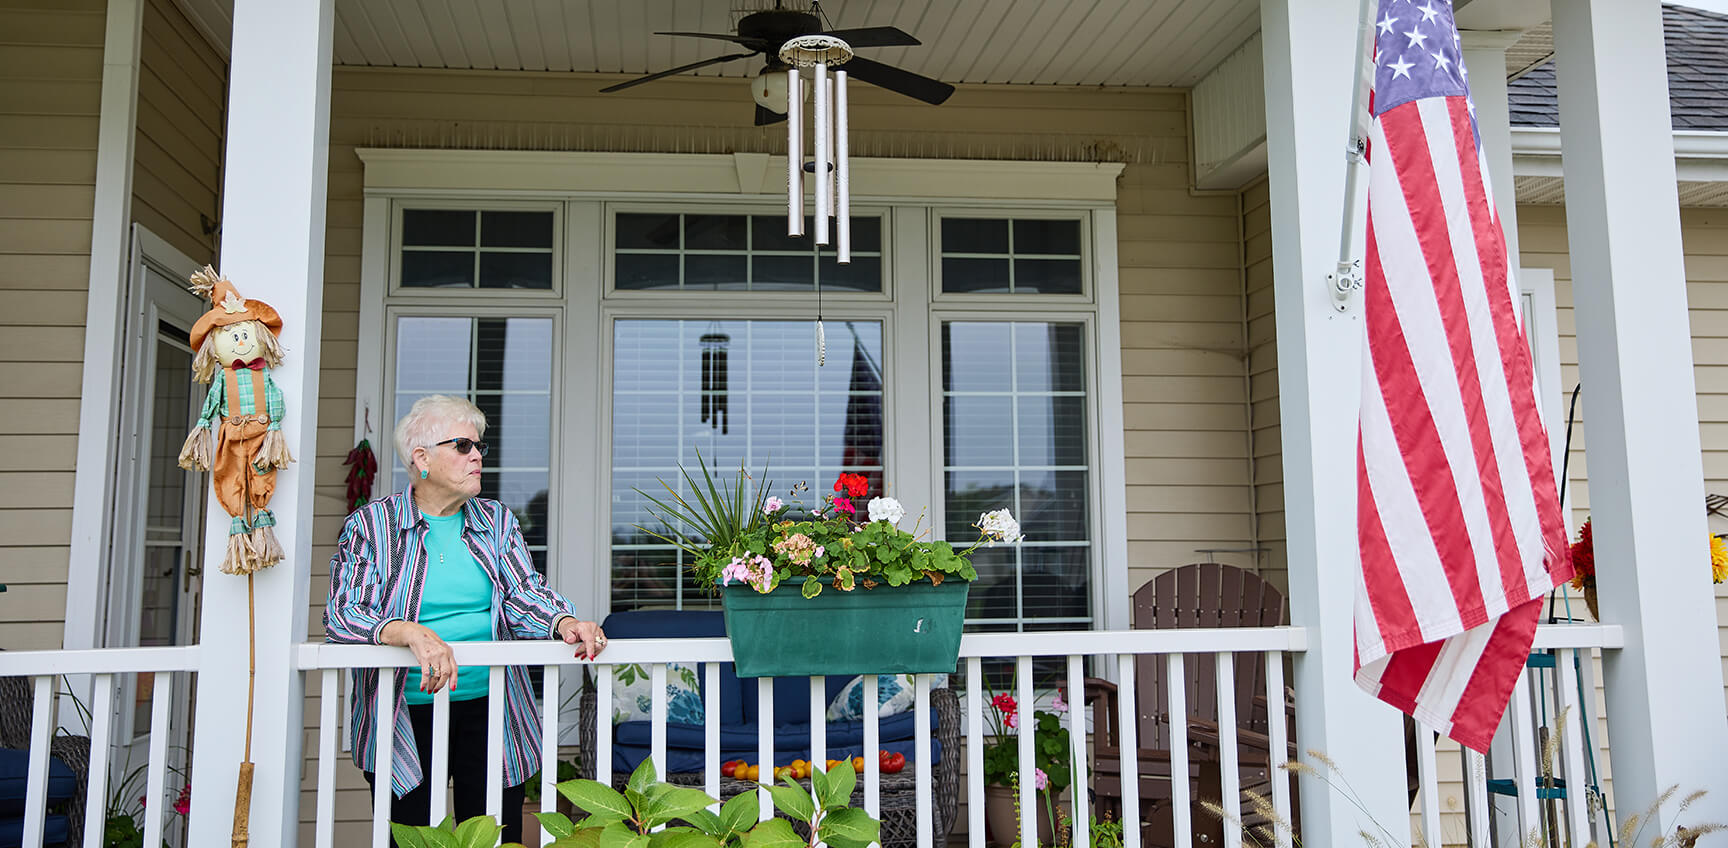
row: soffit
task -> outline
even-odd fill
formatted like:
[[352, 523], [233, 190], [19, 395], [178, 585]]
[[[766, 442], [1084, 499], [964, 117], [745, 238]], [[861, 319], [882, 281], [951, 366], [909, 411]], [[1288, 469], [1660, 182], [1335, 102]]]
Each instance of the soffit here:
[[[861, 55], [948, 82], [1120, 86], [1190, 86], [1259, 28], [1259, 2], [1253, 0], [831, 0], [822, 6], [833, 28], [895, 25], [923, 41], [920, 47], [866, 48]], [[336, 65], [569, 72], [640, 75], [734, 52], [725, 41], [652, 35], [656, 31], [733, 32], [738, 17], [775, 0], [336, 0], [333, 51]], [[225, 51], [234, 0], [178, 0]], [[699, 70], [697, 76], [750, 77], [763, 63], [754, 57]]]

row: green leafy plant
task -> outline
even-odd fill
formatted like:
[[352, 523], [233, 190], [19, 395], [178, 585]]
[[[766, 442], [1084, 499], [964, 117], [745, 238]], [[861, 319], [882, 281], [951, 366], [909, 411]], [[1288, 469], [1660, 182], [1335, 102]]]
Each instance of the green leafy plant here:
[[[561, 813], [536, 813], [543, 829], [554, 837], [553, 848], [812, 848], [821, 842], [836, 848], [865, 848], [879, 838], [881, 822], [848, 805], [856, 778], [851, 768], [812, 772], [809, 790], [789, 776], [782, 776], [782, 785], [767, 785], [775, 807], [784, 815], [805, 825], [809, 836], [800, 836], [786, 817], [760, 821], [755, 793], [742, 793], [723, 804], [717, 813], [708, 808], [718, 802], [704, 791], [657, 781], [651, 759], [645, 759], [630, 777], [622, 793], [595, 780], [578, 779], [558, 783], [558, 792], [588, 814], [578, 822]], [[392, 824], [392, 833], [403, 848], [484, 848], [495, 844], [501, 829], [490, 816], [479, 816], [457, 825], [448, 819], [438, 827]], [[504, 848], [522, 848], [513, 842]]]
[[974, 580], [977, 574], [967, 557], [981, 545], [1021, 541], [1020, 526], [1005, 509], [982, 514], [977, 524], [979, 539], [958, 552], [949, 542], [921, 539], [918, 524], [910, 531], [899, 528], [906, 509], [891, 497], [870, 497], [864, 476], [843, 473], [812, 509], [804, 509], [795, 499], [809, 489], [802, 482], [788, 492], [791, 502], [765, 494], [769, 486], [757, 485], [742, 468], [732, 482], [717, 481], [698, 454], [701, 479], [680, 468], [693, 494], [688, 500], [663, 480], [666, 499], [640, 492], [652, 505], [648, 511], [663, 525], [657, 530], [638, 525], [639, 530], [686, 551], [697, 584], [716, 589], [737, 579], [764, 594], [775, 591], [784, 581], [797, 581], [804, 597], [817, 597], [828, 585], [843, 592], [885, 584], [899, 586], [923, 579], [938, 584], [947, 579]]

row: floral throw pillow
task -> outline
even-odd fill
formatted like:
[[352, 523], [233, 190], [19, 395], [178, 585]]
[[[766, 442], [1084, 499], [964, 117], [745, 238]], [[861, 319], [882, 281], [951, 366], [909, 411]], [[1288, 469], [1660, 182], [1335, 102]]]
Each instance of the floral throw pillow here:
[[[614, 668], [612, 720], [614, 724], [631, 721], [651, 719], [652, 689], [649, 667], [639, 664], [621, 664]], [[666, 677], [667, 722], [700, 725], [705, 723], [705, 709], [695, 668], [669, 662]]]
[[[901, 674], [896, 675], [882, 674], [877, 676], [879, 717], [883, 718], [905, 712], [911, 708], [915, 699], [914, 683], [909, 675]], [[827, 720], [837, 722], [862, 720], [864, 716], [863, 703], [863, 678], [859, 676], [852, 679], [834, 698], [827, 711]], [[946, 685], [946, 676], [938, 676], [936, 685]]]

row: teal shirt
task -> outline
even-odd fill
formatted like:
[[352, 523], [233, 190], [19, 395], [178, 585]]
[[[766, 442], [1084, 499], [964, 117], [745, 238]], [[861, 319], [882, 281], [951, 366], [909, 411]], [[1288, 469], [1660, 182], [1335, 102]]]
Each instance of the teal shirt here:
[[[424, 516], [430, 525], [425, 540], [428, 565], [417, 622], [431, 629], [446, 642], [493, 640], [492, 605], [494, 590], [492, 582], [463, 540], [464, 517], [462, 511], [450, 516]], [[489, 668], [462, 666], [450, 696], [452, 700], [466, 700], [487, 696], [489, 683]], [[407, 677], [406, 701], [411, 704], [432, 704], [433, 695], [420, 691], [423, 676], [416, 667]]]

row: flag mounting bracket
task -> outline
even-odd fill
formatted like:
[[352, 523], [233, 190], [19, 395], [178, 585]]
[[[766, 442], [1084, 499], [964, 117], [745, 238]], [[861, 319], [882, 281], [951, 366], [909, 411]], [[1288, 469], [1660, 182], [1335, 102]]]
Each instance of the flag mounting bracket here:
[[1340, 312], [1347, 311], [1351, 297], [1363, 289], [1362, 263], [1360, 259], [1353, 259], [1349, 261], [1339, 261], [1336, 270], [1327, 276], [1328, 287], [1331, 293], [1335, 308]]

